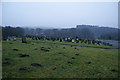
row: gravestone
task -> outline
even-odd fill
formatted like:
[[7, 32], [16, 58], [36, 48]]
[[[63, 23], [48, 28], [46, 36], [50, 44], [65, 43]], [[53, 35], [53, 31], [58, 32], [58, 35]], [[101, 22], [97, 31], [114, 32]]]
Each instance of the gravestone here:
[[62, 39], [60, 37], [60, 42], [62, 42]]
[[72, 41], [73, 44], [75, 42], [73, 38]]
[[5, 40], [8, 42], [9, 42], [9, 39]]
[[91, 40], [88, 40], [88, 44], [91, 44]]
[[26, 38], [27, 37], [22, 37], [22, 43], [27, 43]]

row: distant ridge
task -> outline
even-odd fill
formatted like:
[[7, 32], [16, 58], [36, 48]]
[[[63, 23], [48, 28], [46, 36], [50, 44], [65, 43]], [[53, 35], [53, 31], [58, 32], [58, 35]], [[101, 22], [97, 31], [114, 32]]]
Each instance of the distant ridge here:
[[98, 38], [102, 35], [108, 35], [115, 36], [117, 37], [115, 38], [120, 37], [119, 33], [120, 35], [119, 31], [120, 33], [120, 29], [118, 28], [106, 27], [102, 27], [91, 25], [77, 25], [76, 28], [78, 30], [85, 28], [86, 28], [93, 32], [96, 38]]

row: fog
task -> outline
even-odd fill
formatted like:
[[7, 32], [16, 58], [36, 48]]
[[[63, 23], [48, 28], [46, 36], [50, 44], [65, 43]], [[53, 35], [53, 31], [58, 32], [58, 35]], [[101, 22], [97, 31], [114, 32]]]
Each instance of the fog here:
[[2, 25], [4, 26], [8, 26], [8, 25], [12, 26], [29, 27], [52, 28], [65, 28], [76, 27], [76, 25], [82, 24], [97, 25], [101, 26], [118, 28], [118, 3], [116, 2], [71, 2], [73, 3], [65, 2], [29, 2], [3, 2], [2, 5]]

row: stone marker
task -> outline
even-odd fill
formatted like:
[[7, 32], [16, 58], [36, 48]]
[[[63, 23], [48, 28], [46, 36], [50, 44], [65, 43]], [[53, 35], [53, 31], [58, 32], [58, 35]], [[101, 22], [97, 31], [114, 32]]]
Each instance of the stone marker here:
[[22, 37], [22, 43], [27, 43], [26, 38], [24, 37]]

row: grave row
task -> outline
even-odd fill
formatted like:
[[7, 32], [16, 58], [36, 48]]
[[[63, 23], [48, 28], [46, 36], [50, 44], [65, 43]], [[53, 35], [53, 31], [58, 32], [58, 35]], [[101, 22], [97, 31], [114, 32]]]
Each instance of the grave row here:
[[59, 38], [50, 37], [42, 36], [40, 37], [36, 36], [26, 36], [26, 38], [31, 38], [33, 40], [44, 40], [55, 41], [66, 42], [79, 43], [93, 44], [101, 45], [101, 44], [105, 45], [112, 46], [112, 44], [105, 42], [104, 42], [97, 40], [81, 39], [77, 37], [75, 38], [66, 37], [62, 38]]

